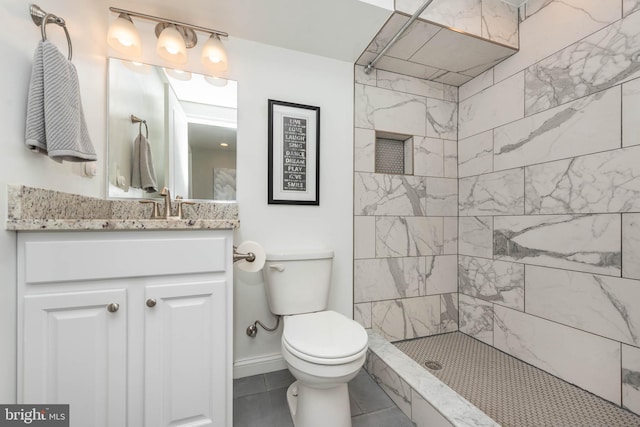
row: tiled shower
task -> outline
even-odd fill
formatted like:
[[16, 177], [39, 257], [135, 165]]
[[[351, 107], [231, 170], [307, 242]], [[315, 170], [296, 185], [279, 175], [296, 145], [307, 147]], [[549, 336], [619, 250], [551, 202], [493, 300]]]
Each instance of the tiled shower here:
[[[520, 10], [520, 52], [458, 88], [418, 78], [377, 70], [368, 75], [356, 66], [354, 213], [355, 236], [354, 305], [355, 318], [392, 341], [458, 330], [634, 412], [640, 413], [640, 138], [640, 0], [529, 0]], [[413, 143], [413, 170], [411, 175], [376, 174], [374, 160], [376, 131], [402, 135]]]

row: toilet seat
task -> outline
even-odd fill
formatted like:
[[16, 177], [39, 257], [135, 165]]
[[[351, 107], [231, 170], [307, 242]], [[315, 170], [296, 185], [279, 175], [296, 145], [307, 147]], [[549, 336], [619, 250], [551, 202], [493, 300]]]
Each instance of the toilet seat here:
[[336, 312], [330, 310], [289, 316], [285, 316], [282, 344], [290, 353], [303, 360], [313, 363], [327, 365], [337, 365], [351, 362], [361, 357], [367, 350], [368, 335], [363, 327], [356, 322]]

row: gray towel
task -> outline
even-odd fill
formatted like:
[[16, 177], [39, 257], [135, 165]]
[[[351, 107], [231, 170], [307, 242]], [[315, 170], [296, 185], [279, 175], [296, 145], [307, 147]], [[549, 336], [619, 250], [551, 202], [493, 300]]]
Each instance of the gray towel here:
[[131, 182], [131, 187], [144, 189], [148, 192], [157, 192], [157, 183], [150, 145], [147, 139], [141, 134], [139, 134], [134, 141], [133, 158]]
[[29, 148], [48, 154], [52, 159], [60, 162], [64, 160], [76, 162], [93, 161], [97, 159], [96, 153], [90, 139], [83, 112], [77, 73], [73, 64], [49, 41], [40, 41], [35, 53], [28, 99], [26, 129], [26, 143]]

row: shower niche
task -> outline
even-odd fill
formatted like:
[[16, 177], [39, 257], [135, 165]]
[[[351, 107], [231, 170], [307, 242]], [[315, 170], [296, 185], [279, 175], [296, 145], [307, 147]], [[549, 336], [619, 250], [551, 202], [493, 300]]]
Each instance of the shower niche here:
[[413, 137], [411, 136], [384, 132], [376, 132], [375, 145], [375, 172], [378, 173], [400, 175], [413, 175]]

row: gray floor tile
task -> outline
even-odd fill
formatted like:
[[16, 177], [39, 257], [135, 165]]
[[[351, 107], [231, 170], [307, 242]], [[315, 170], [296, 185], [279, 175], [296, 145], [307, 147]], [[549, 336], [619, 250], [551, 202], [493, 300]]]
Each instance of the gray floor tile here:
[[353, 397], [350, 392], [349, 394], [350, 406], [351, 413], [351, 417], [363, 414], [362, 410], [357, 403], [353, 398]]
[[234, 399], [234, 427], [293, 427], [293, 423], [290, 416], [286, 401], [286, 389], [282, 388], [277, 390], [245, 396]]
[[263, 376], [265, 376], [266, 386], [267, 390], [273, 390], [281, 388], [285, 388], [295, 381], [295, 377], [292, 375], [288, 369], [284, 369], [279, 371], [268, 373]]
[[415, 427], [415, 425], [401, 410], [396, 407], [392, 407], [378, 411], [357, 416], [352, 418], [352, 427]]
[[364, 413], [372, 412], [387, 408], [393, 407], [396, 405], [369, 375], [363, 368], [358, 375], [349, 383], [349, 393]]
[[264, 375], [257, 375], [233, 380], [233, 398], [240, 397], [255, 394], [267, 391], [265, 383]]

